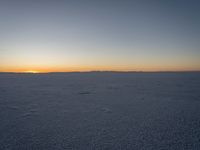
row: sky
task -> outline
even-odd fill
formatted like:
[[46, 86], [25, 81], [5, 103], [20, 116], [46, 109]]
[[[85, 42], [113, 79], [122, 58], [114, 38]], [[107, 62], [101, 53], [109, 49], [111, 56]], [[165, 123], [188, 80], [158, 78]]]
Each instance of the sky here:
[[77, 71], [189, 71], [200, 70], [200, 0], [100, 0], [5, 0], [0, 0], [0, 72], [54, 72]]

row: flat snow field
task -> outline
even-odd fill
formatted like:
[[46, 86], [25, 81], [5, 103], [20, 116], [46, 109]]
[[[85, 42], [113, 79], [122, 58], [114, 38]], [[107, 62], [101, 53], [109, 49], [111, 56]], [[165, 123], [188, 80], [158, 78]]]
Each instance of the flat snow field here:
[[102, 150], [200, 150], [200, 73], [196, 72], [174, 73], [131, 73], [97, 72], [89, 73], [60, 73], [38, 74], [24, 74], [0, 73], [0, 150]]

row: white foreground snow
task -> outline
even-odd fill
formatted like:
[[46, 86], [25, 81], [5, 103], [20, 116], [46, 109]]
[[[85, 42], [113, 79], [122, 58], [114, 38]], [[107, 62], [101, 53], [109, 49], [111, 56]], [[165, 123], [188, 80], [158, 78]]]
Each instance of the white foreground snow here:
[[200, 73], [124, 73], [95, 72], [91, 73], [63, 73], [41, 74], [18, 74], [0, 73], [0, 150], [60, 150], [65, 149], [70, 150], [171, 150], [180, 150], [184, 149], [191, 150], [196, 150], [200, 149]]

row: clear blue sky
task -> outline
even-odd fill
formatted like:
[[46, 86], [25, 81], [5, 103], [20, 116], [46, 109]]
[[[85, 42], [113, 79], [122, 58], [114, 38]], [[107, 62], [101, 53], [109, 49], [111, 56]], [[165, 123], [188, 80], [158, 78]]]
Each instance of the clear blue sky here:
[[196, 0], [131, 0], [122, 0], [120, 1], [114, 0], [35, 0], [0, 0], [0, 71], [27, 71], [31, 70], [46, 71], [74, 71], [103, 70], [148, 71], [151, 70], [200, 70], [200, 1]]

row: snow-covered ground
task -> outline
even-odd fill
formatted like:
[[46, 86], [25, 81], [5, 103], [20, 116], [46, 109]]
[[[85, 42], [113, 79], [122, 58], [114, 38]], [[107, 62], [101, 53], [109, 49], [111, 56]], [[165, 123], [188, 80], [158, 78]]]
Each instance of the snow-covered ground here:
[[64, 149], [81, 150], [181, 150], [185, 149], [190, 150], [200, 150], [200, 73], [124, 73], [95, 72], [91, 73], [63, 73], [41, 74], [16, 74], [0, 73], [0, 150], [60, 150]]

